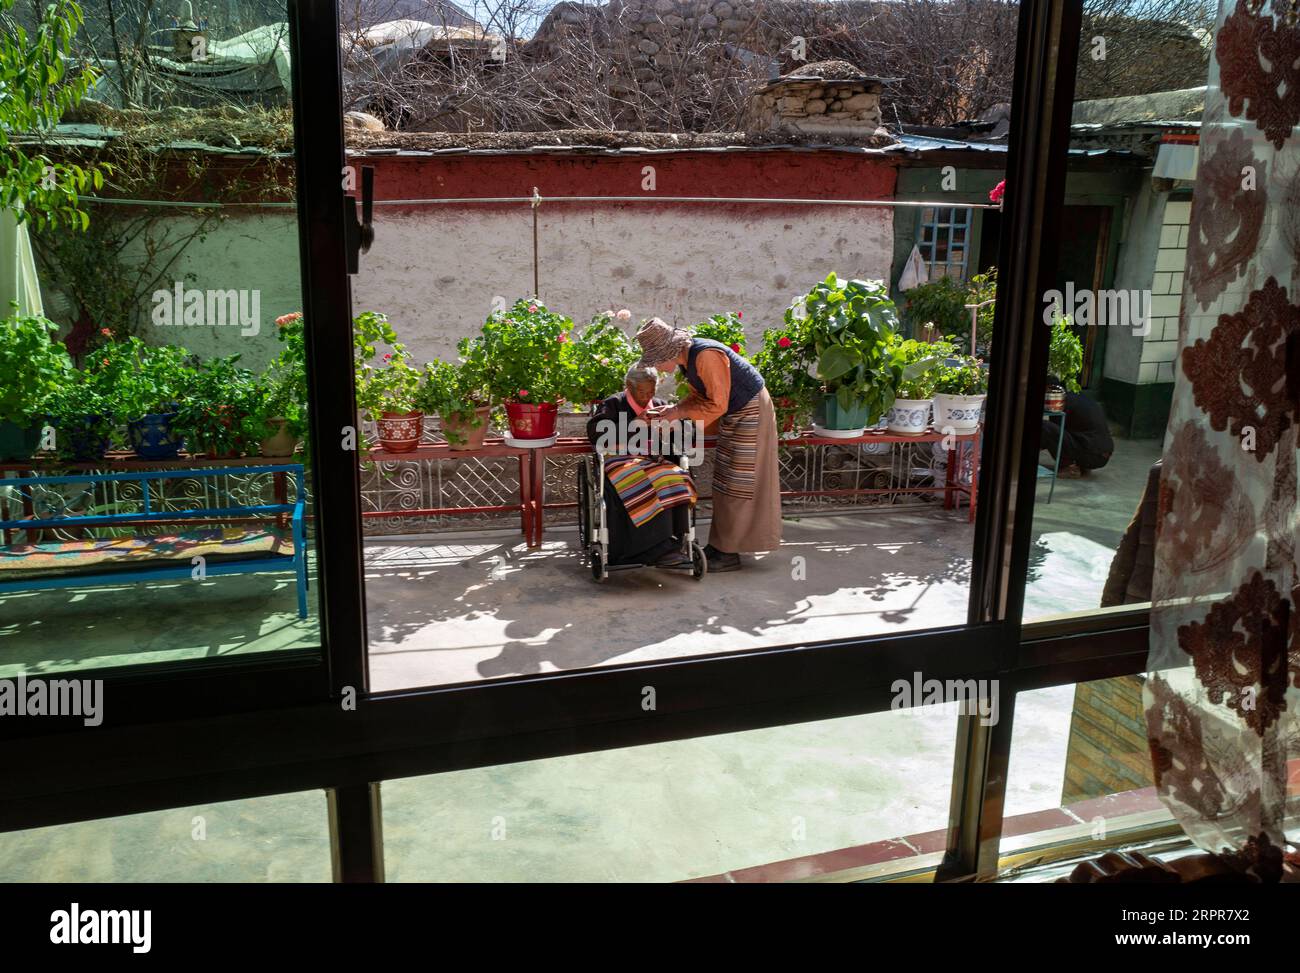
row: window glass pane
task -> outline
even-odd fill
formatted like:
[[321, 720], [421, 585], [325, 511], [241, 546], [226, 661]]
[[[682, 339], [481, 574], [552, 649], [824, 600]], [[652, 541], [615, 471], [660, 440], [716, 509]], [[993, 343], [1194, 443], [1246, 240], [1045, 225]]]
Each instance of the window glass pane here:
[[[301, 297], [288, 25], [285, 2], [160, 5], [83, 0], [84, 21], [53, 60], [89, 86], [85, 96], [35, 125], [17, 107], [43, 102], [38, 70], [7, 91], [0, 119], [17, 153], [44, 168], [39, 185], [10, 194], [14, 172], [0, 178], [8, 199], [26, 200], [22, 223], [13, 209], [0, 209], [4, 251], [20, 273], [0, 277], [0, 305], [19, 307], [0, 327], [0, 372], [6, 392], [0, 418], [0, 678], [111, 666], [233, 658], [255, 652], [310, 648], [319, 645], [308, 457], [298, 445], [306, 434], [306, 380], [302, 349]], [[6, 6], [6, 43], [24, 26], [29, 46], [40, 19], [66, 18], [68, 7], [20, 3]]]
[[[1046, 319], [1067, 318], [1054, 325], [1048, 382], [1064, 391], [1044, 402], [1033, 541], [1025, 609], [1026, 621], [1150, 600], [1160, 474], [1155, 464], [1168, 454], [1171, 405], [1188, 386], [1180, 336], [1190, 316], [1219, 313], [1197, 303], [1188, 276], [1198, 250], [1189, 244], [1207, 159], [1205, 107], [1221, 98], [1216, 87], [1205, 91], [1214, 51], [1216, 5], [1186, 3], [1174, 21], [1148, 7], [1126, 19], [1104, 4], [1087, 4], [1078, 72], [1057, 281], [1041, 305]], [[1116, 51], [1137, 49], [1130, 41], [1154, 31], [1162, 32], [1162, 44], [1143, 48], [1142, 63]], [[1160, 120], [1139, 140], [1131, 124], [1140, 116]], [[1106, 39], [1106, 60], [1097, 60], [1098, 42], [1089, 38]], [[1291, 144], [1274, 161], [1295, 155]], [[1196, 397], [1217, 395], [1206, 387]]]
[[0, 882], [327, 882], [332, 880], [327, 805], [321, 792], [313, 791], [132, 815], [0, 834]]
[[[376, 689], [445, 684], [966, 622], [988, 335], [971, 336], [967, 272], [976, 244], [965, 230], [972, 211], [997, 212], [988, 194], [1002, 180], [1007, 144], [987, 126], [968, 124], [1010, 102], [1018, 8], [997, 3], [957, 28], [947, 5], [740, 5], [725, 17], [645, 13], [646, 4], [560, 8], [537, 24], [494, 2], [469, 10], [455, 37], [412, 41], [418, 60], [380, 41], [406, 28], [370, 22], [365, 3], [343, 3], [347, 108], [370, 115], [348, 129], [353, 161], [375, 169], [377, 243], [354, 279], [355, 314], [363, 348], [358, 424], [370, 448], [361, 472], [372, 684]], [[593, 409], [626, 410], [626, 373], [643, 355], [635, 334], [651, 320], [663, 322], [644, 335], [664, 372], [644, 389], [678, 421], [699, 422], [705, 445], [685, 471], [695, 490], [695, 548], [690, 547], [690, 490], [680, 470], [629, 462], [598, 466], [588, 425]], [[695, 346], [716, 389], [727, 347], [726, 422], [702, 402], [675, 357], [681, 336], [725, 347]], [[936, 60], [972, 80], [957, 97], [932, 81]], [[907, 341], [903, 355], [931, 366], [921, 374], [874, 367]], [[849, 359], [816, 351], [846, 326], [864, 340], [841, 343]], [[790, 59], [788, 37], [807, 40], [807, 62]], [[483, 99], [433, 98], [433, 91], [483, 91]], [[970, 352], [942, 381], [937, 365]]]
[[1142, 676], [1136, 675], [1023, 692], [1017, 695], [1004, 815], [1002, 850], [1004, 855], [1020, 848], [1069, 841], [1095, 841], [1099, 848], [1117, 843], [1124, 832], [1173, 821], [1155, 791], [1142, 699]]
[[811, 877], [884, 863], [903, 865], [943, 850], [956, 730], [955, 707], [942, 705], [877, 714], [388, 782], [383, 785], [385, 869], [388, 881], [680, 881], [685, 880], [772, 881]]

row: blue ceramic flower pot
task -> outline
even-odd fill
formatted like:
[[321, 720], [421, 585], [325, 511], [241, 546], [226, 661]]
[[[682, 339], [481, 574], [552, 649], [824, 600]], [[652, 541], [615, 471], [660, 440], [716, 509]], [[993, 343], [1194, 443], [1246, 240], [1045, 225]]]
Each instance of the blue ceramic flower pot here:
[[176, 416], [175, 412], [167, 413], [150, 413], [141, 418], [128, 423], [128, 437], [134, 451], [139, 458], [154, 460], [175, 458], [184, 446], [183, 438], [173, 428], [173, 423]]
[[29, 426], [25, 426], [9, 421], [0, 422], [0, 461], [26, 461], [34, 455], [40, 443], [42, 426], [39, 422]]

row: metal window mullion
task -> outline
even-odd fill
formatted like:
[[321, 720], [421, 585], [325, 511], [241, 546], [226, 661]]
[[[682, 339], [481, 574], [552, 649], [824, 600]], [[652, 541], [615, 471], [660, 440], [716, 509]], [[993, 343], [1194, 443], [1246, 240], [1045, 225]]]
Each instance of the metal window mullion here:
[[990, 877], [996, 873], [1014, 714], [1014, 687], [1008, 677], [1016, 670], [1032, 524], [1041, 405], [1046, 379], [1048, 330], [1036, 326], [1040, 296], [1053, 286], [1057, 262], [1074, 87], [1083, 0], [1027, 0], [1021, 5], [1005, 200], [1006, 221], [999, 246], [1000, 294], [996, 307], [991, 369], [968, 616], [969, 624], [994, 623], [1002, 627], [999, 685], [1000, 720], [993, 726], [983, 726], [976, 715], [959, 718], [947, 845], [938, 880], [970, 876]]

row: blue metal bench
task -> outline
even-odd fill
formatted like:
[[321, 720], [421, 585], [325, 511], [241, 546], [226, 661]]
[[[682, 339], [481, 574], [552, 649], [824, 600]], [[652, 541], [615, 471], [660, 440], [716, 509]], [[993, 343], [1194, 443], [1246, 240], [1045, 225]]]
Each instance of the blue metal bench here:
[[[242, 467], [222, 467], [25, 477], [0, 480], [0, 485], [16, 495], [32, 513], [19, 518], [0, 519], [0, 537], [7, 530], [74, 529], [104, 527], [131, 527], [142, 524], [179, 524], [188, 521], [219, 522], [236, 518], [290, 518], [292, 553], [276, 552], [278, 532], [274, 530], [251, 536], [255, 540], [267, 539], [272, 542], [272, 551], [227, 555], [217, 551], [218, 560], [204, 555], [203, 576], [295, 570], [299, 618], [307, 618], [307, 585], [303, 467], [299, 464]], [[49, 544], [39, 542], [0, 546], [5, 565], [0, 565], [0, 592], [81, 587], [97, 581], [155, 581], [192, 576], [191, 555], [180, 542], [174, 550], [157, 555], [146, 549], [144, 554], [117, 558], [119, 565], [133, 559], [147, 561], [148, 567], [109, 567], [105, 570], [75, 570], [82, 554], [111, 563], [120, 539], [90, 538]], [[292, 475], [295, 486], [294, 502], [241, 504], [229, 502], [228, 490], [223, 505], [178, 509], [159, 509], [167, 481], [262, 473]], [[80, 495], [92, 503], [99, 484], [139, 484], [139, 510], [78, 515], [36, 509], [63, 485], [89, 485]], [[73, 571], [26, 569], [27, 563], [56, 560]], [[159, 538], [145, 535], [138, 541], [181, 540], [188, 544], [197, 535], [183, 535], [179, 538]], [[4, 580], [6, 574], [23, 573], [22, 578]], [[208, 539], [208, 547], [230, 537]], [[185, 563], [164, 564], [169, 557]]]

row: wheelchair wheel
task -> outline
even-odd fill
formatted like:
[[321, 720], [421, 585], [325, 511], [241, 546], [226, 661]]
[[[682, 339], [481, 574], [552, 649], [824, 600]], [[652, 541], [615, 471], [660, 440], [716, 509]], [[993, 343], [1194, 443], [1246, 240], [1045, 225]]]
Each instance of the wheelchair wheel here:
[[707, 573], [707, 557], [702, 547], [697, 543], [693, 542], [691, 546], [692, 576], [697, 581], [702, 580]]
[[584, 460], [576, 466], [577, 482], [578, 516], [579, 539], [581, 547], [587, 549], [592, 540], [591, 492], [588, 480], [588, 463]]
[[606, 557], [603, 545], [596, 543], [589, 546], [588, 553], [589, 562], [593, 580], [598, 583], [602, 583], [607, 579], [606, 564]]

